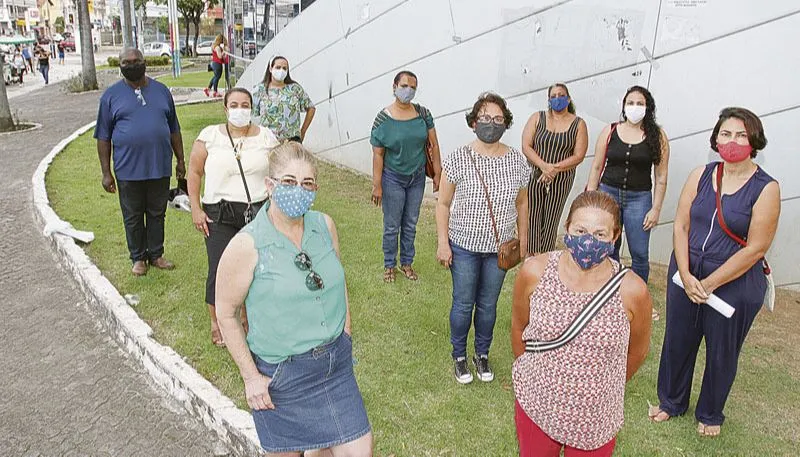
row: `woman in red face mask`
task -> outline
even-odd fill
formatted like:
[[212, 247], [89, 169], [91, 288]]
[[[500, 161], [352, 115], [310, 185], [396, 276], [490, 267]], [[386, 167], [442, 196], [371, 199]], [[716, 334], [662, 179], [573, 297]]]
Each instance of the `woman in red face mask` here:
[[[696, 356], [702, 339], [706, 341], [706, 365], [695, 414], [698, 424], [698, 433], [703, 436], [718, 436], [724, 419], [723, 409], [735, 377], [740, 350], [751, 325], [764, 302], [767, 280], [762, 260], [775, 235], [780, 211], [780, 191], [778, 182], [752, 161], [767, 142], [760, 119], [748, 109], [731, 107], [722, 110], [710, 139], [711, 148], [723, 159], [695, 169], [688, 178], [679, 201], [674, 226], [674, 250], [668, 274], [666, 327], [658, 378], [659, 405], [651, 408], [649, 415], [654, 422], [661, 422], [685, 413], [688, 408]], [[727, 318], [706, 304], [712, 293], [735, 308], [733, 315]], [[672, 281], [677, 272], [683, 287]]]

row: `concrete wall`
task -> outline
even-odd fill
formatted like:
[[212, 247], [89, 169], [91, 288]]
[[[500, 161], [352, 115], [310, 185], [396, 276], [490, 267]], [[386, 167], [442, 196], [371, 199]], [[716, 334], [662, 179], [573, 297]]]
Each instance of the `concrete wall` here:
[[[591, 156], [594, 143], [603, 125], [617, 119], [624, 90], [635, 83], [650, 88], [658, 104], [658, 119], [671, 140], [670, 178], [661, 223], [654, 231], [650, 249], [654, 261], [667, 262], [671, 249], [671, 230], [678, 196], [689, 171], [717, 156], [708, 147], [708, 137], [721, 107], [740, 104], [761, 115], [770, 144], [757, 161], [781, 183], [783, 201], [781, 221], [776, 240], [769, 255], [779, 285], [800, 286], [800, 231], [800, 180], [794, 176], [800, 168], [800, 88], [796, 76], [800, 67], [800, 4], [794, 1], [710, 0], [492, 0], [326, 0], [315, 3], [292, 22], [264, 49], [239, 82], [250, 89], [261, 79], [269, 57], [277, 53], [289, 57], [292, 75], [303, 85], [317, 105], [317, 116], [309, 132], [307, 144], [326, 158], [365, 173], [371, 173], [370, 129], [374, 115], [392, 100], [392, 78], [399, 69], [410, 69], [420, 76], [417, 100], [434, 112], [443, 155], [475, 137], [466, 126], [463, 115], [481, 91], [494, 90], [507, 98], [517, 120], [503, 141], [519, 147], [521, 131], [529, 114], [546, 107], [546, 87], [557, 80], [567, 82], [579, 113], [589, 126]], [[591, 161], [590, 157], [579, 167], [574, 194], [583, 188]]]

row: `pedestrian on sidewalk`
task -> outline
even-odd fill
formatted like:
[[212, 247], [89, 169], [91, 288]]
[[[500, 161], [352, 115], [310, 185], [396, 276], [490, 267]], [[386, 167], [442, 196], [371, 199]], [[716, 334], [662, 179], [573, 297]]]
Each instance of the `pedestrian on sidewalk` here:
[[213, 75], [208, 85], [204, 90], [205, 96], [210, 96], [210, 90], [213, 89], [213, 97], [219, 97], [221, 96], [218, 91], [218, 84], [222, 76], [223, 68], [226, 64], [228, 60], [228, 56], [224, 53], [227, 48], [227, 41], [222, 34], [219, 34], [214, 41], [212, 48], [212, 59], [211, 66], [213, 73]]
[[41, 46], [37, 45], [35, 49], [35, 54], [38, 59], [39, 63], [39, 70], [43, 77], [46, 85], [50, 84], [49, 83], [49, 74], [50, 58], [50, 54], [48, 50]]
[[26, 64], [24, 59], [20, 51], [16, 51], [13, 58], [12, 63], [16, 69], [17, 74], [19, 78], [20, 85], [24, 84], [23, 78], [24, 80], [24, 74], [26, 71]]
[[24, 44], [22, 48], [22, 55], [25, 61], [27, 67], [30, 72], [33, 73], [35, 72], [34, 66], [32, 60], [32, 56], [30, 48], [28, 44]]
[[64, 59], [65, 61], [65, 46], [62, 39], [62, 41], [58, 43], [58, 56], [60, 66], [65, 64]]
[[[103, 176], [102, 185], [106, 192], [113, 193], [118, 191], [130, 257], [133, 263], [132, 272], [135, 276], [146, 275], [149, 265], [160, 269], [171, 270], [175, 265], [164, 257], [164, 223], [170, 184], [172, 154], [176, 159], [175, 173], [178, 179], [186, 178], [182, 138], [173, 98], [168, 88], [161, 83], [146, 76], [146, 67], [142, 53], [136, 49], [125, 49], [120, 55], [120, 68], [124, 78], [107, 89], [101, 97], [94, 137], [97, 141], [97, 148]], [[111, 168], [112, 148], [114, 172], [112, 176]]]
[[[224, 108], [228, 119], [227, 123], [208, 126], [201, 131], [193, 145], [190, 157], [188, 177], [188, 192], [191, 204], [192, 217], [195, 228], [204, 235], [207, 250], [208, 266], [205, 295], [211, 319], [211, 340], [217, 347], [225, 345], [217, 323], [215, 292], [217, 269], [221, 255], [230, 241], [255, 215], [267, 199], [268, 157], [269, 151], [279, 143], [270, 130], [251, 123], [252, 95], [244, 88], [233, 88], [224, 95]], [[201, 186], [203, 191], [201, 205]]]

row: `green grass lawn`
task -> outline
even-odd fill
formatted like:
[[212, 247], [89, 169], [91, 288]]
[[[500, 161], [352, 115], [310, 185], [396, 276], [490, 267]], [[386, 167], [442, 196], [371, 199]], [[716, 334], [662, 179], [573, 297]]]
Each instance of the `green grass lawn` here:
[[[159, 81], [169, 87], [178, 87], [201, 88], [207, 87], [213, 73], [206, 71], [193, 71], [191, 72], [183, 72], [179, 78], [175, 78], [170, 74], [158, 78]], [[220, 86], [220, 87], [224, 87], [224, 74]]]
[[[511, 293], [515, 274], [509, 274], [500, 300], [492, 354], [496, 381], [460, 386], [452, 379], [448, 323], [451, 292], [450, 274], [435, 262], [435, 231], [432, 205], [424, 206], [418, 229], [416, 264], [420, 279], [416, 284], [401, 278], [392, 286], [382, 283], [381, 212], [369, 203], [370, 181], [362, 176], [327, 165], [321, 165], [319, 180], [322, 186], [315, 208], [329, 213], [337, 223], [351, 300], [357, 376], [374, 430], [377, 456], [513, 456], [517, 451], [513, 420], [513, 396], [510, 371], [512, 360], [509, 338]], [[176, 350], [203, 375], [240, 406], [246, 408], [242, 381], [226, 350], [216, 348], [210, 343], [209, 320], [203, 298], [207, 262], [202, 236], [192, 227], [190, 214], [169, 210], [166, 227], [166, 255], [178, 265], [173, 272], [151, 270], [145, 278], [132, 278], [117, 196], [102, 191], [92, 131], [72, 143], [55, 161], [46, 178], [53, 209], [80, 230], [92, 230], [97, 238], [84, 249], [122, 294], [138, 294], [142, 300], [135, 310], [154, 328], [154, 338]], [[626, 397], [626, 423], [618, 438], [617, 456], [793, 456], [800, 450], [800, 362], [795, 354], [800, 342], [797, 328], [800, 312], [793, 295], [781, 294], [775, 315], [761, 313], [742, 354], [738, 378], [728, 403], [722, 437], [702, 440], [695, 432], [693, 410], [704, 360], [699, 356], [692, 407], [687, 415], [656, 426], [646, 420], [647, 401], [656, 402], [656, 379], [664, 322], [655, 322], [651, 353], [642, 369], [628, 385]], [[187, 155], [194, 138], [203, 126], [224, 121], [221, 109], [217, 104], [178, 107]], [[654, 266], [652, 290], [656, 306], [664, 316], [664, 268]]]

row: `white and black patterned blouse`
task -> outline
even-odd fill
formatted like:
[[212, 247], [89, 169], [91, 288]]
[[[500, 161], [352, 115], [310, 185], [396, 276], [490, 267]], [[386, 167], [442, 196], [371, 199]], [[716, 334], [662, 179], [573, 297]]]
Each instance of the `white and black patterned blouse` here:
[[450, 208], [449, 237], [451, 242], [462, 248], [473, 252], [488, 253], [497, 253], [498, 246], [493, 230], [485, 192], [469, 155], [473, 156], [488, 187], [501, 244], [514, 236], [517, 220], [517, 213], [515, 203], [520, 190], [528, 184], [531, 174], [531, 169], [527, 160], [519, 150], [510, 147], [507, 153], [499, 157], [484, 156], [476, 153], [469, 144], [455, 150], [444, 159], [442, 165], [449, 181], [455, 184], [455, 194]]

